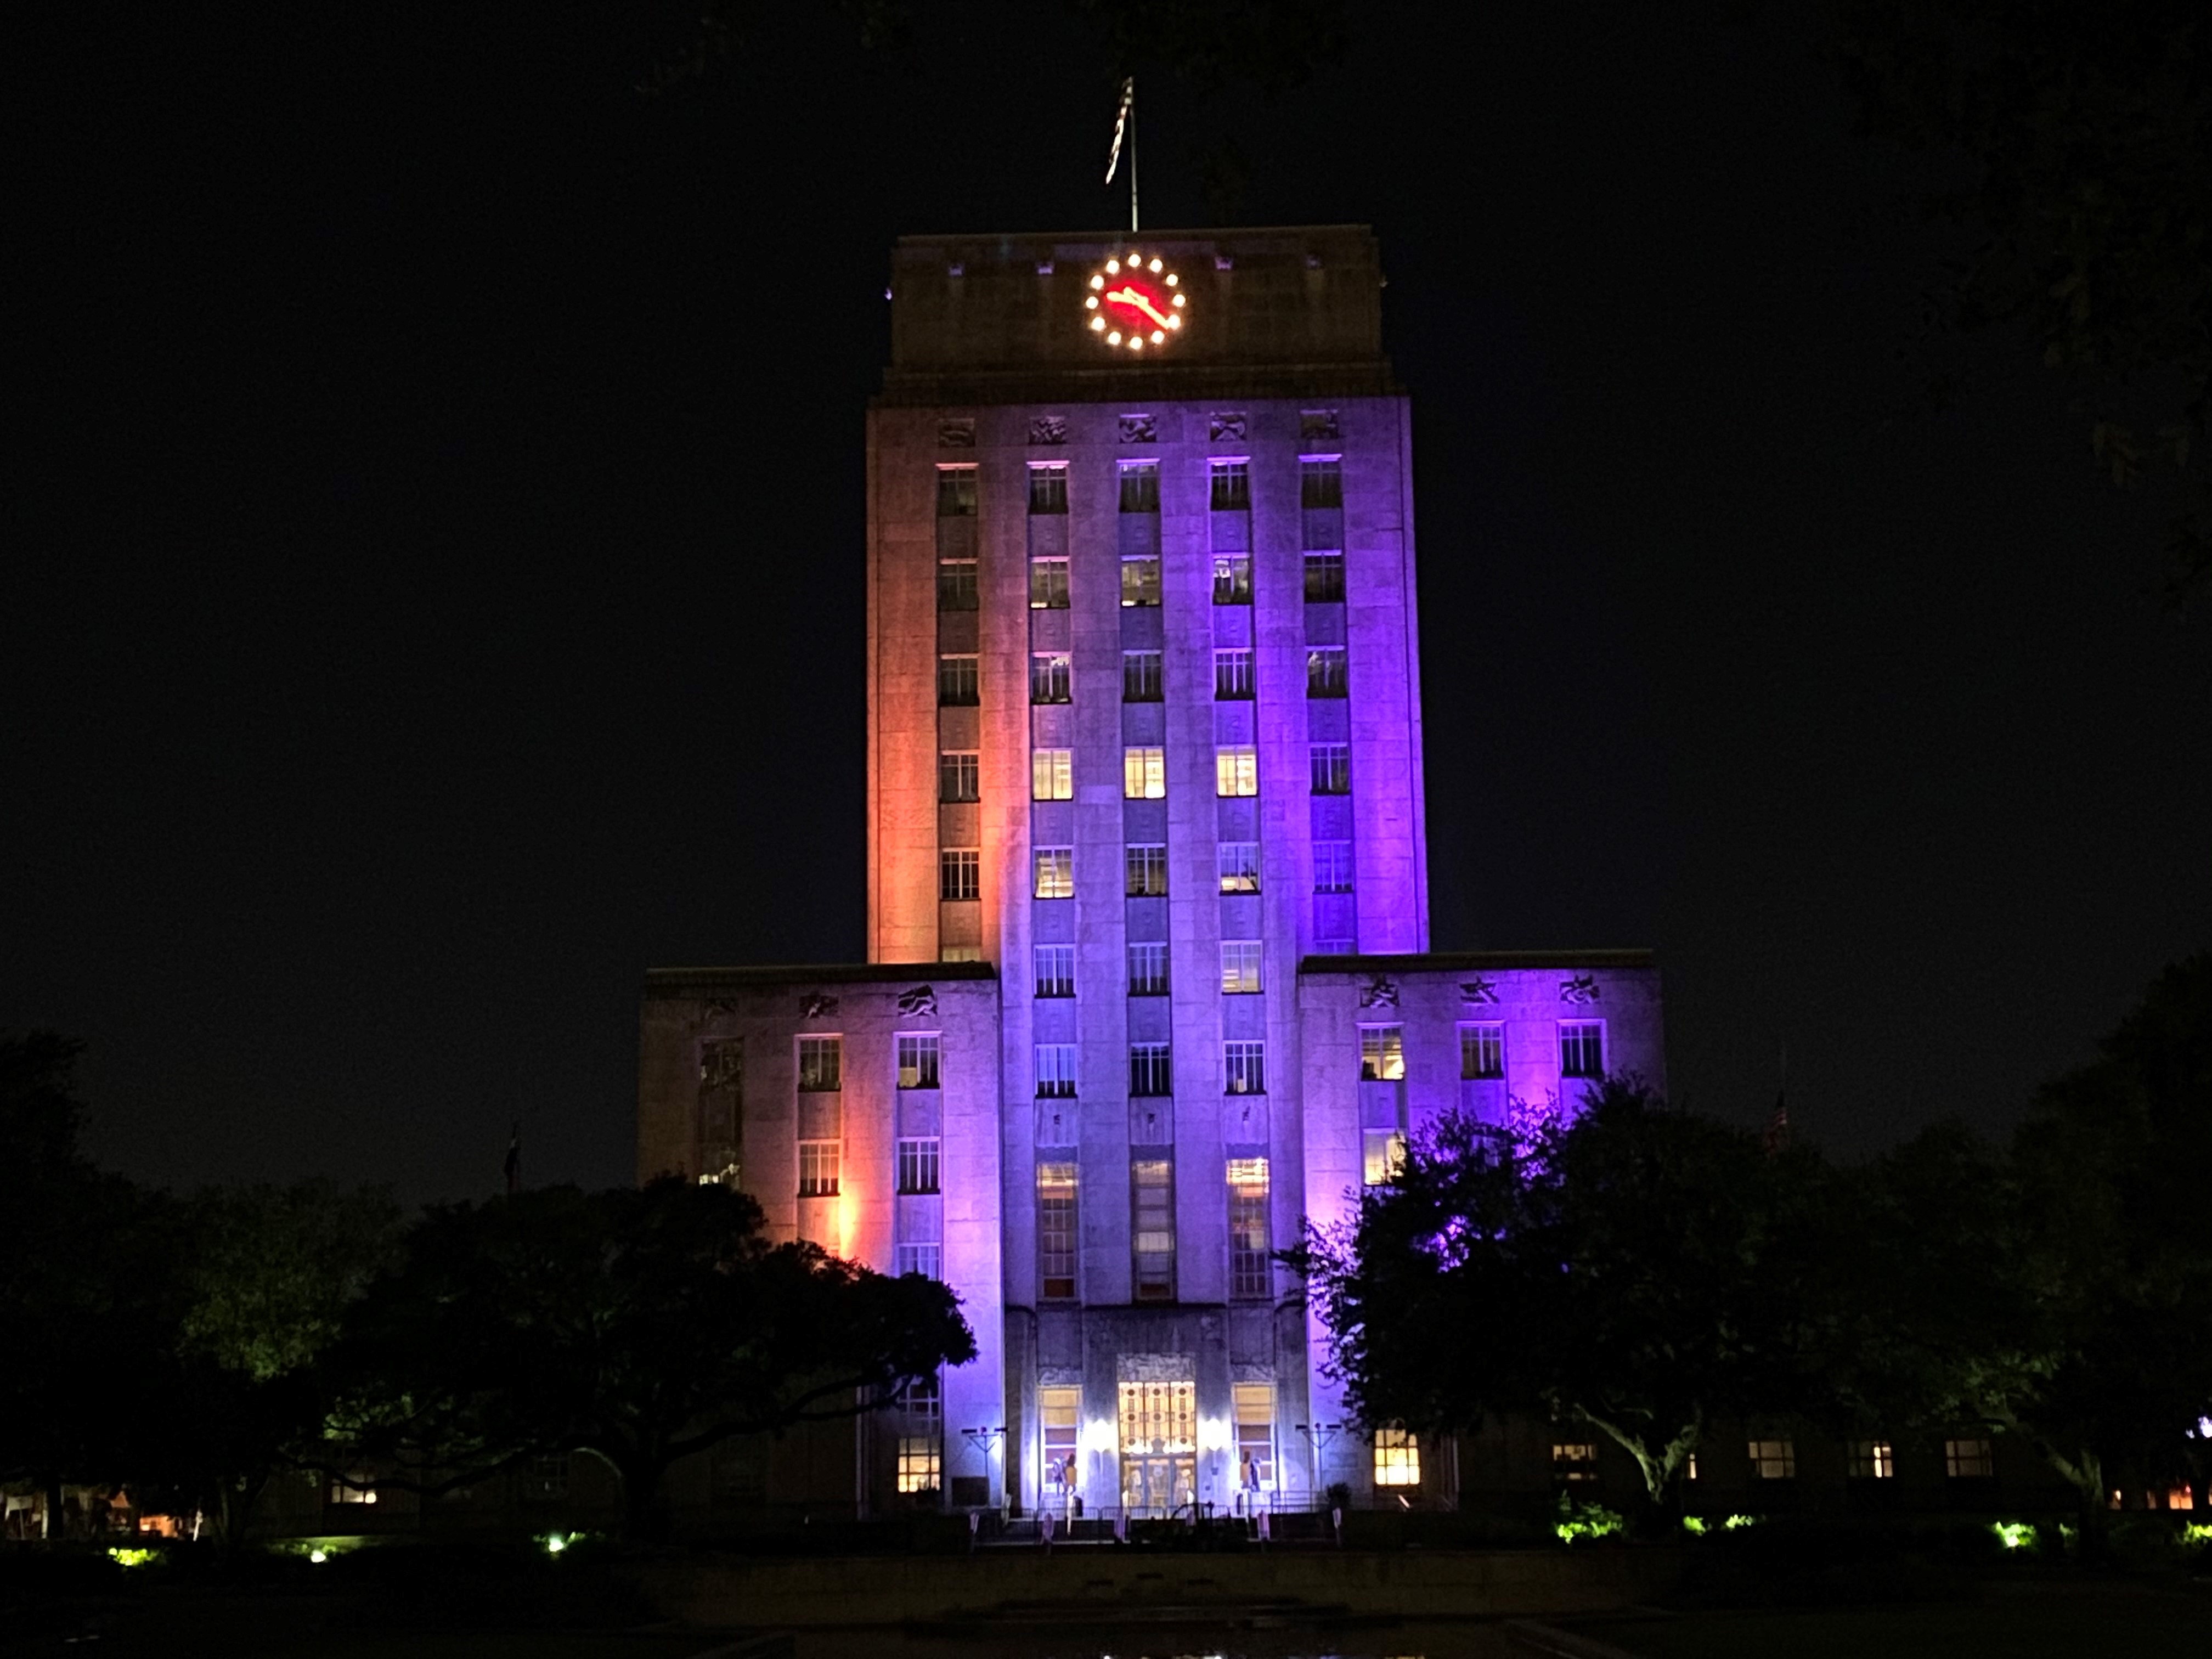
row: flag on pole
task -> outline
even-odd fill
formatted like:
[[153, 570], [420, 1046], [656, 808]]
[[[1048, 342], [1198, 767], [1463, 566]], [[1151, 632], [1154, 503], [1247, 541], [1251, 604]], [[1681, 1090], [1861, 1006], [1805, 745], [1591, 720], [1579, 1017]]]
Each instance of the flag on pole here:
[[1110, 185], [1115, 178], [1133, 101], [1133, 76], [1124, 78], [1109, 154], [1109, 161], [1104, 182]]
[[1778, 1091], [1776, 1103], [1762, 1137], [1762, 1145], [1766, 1156], [1776, 1157], [1790, 1145], [1790, 1127], [1784, 1093]]
[[510, 1143], [504, 1159], [504, 1171], [506, 1193], [513, 1196], [519, 1190], [520, 1167], [520, 1125], [518, 1121], [512, 1127]]

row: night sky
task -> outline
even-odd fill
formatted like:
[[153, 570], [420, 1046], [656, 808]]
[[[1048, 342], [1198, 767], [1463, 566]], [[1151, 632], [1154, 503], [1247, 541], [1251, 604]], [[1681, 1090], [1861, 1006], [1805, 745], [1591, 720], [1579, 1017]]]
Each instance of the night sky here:
[[[1122, 201], [1100, 185], [1113, 66], [1059, 7], [921, 3], [909, 46], [863, 52], [846, 21], [769, 14], [730, 69], [699, 91], [641, 99], [617, 7], [310, 5], [76, 16], [35, 52], [9, 252], [19, 363], [0, 634], [0, 1030], [46, 1024], [86, 1040], [92, 1150], [128, 1174], [179, 1185], [324, 1173], [432, 1199], [490, 1191], [518, 1115], [532, 1181], [629, 1177], [637, 994], [647, 965], [854, 959], [863, 924], [862, 414], [887, 352], [887, 247], [901, 233], [1114, 228]], [[1810, 10], [1359, 5], [1346, 60], [1278, 103], [1145, 74], [1139, 161], [1149, 226], [1369, 222], [1383, 245], [1387, 343], [1413, 402], [1435, 947], [1656, 946], [1665, 970], [1674, 1097], [1745, 1124], [1771, 1109], [1782, 1040], [1800, 1133], [1858, 1156], [1947, 1114], [2002, 1130], [2040, 1078], [2083, 1058], [2163, 963], [2212, 941], [2212, 620], [2160, 609], [2157, 513], [2100, 480], [2066, 390], [2016, 337], [1923, 340], [1923, 294], [1960, 245], [1905, 199], [1939, 174], [1853, 134]], [[1224, 137], [1244, 160], [1233, 204], [1203, 185]], [[1936, 369], [1964, 376], [1954, 409], [1913, 412]]]

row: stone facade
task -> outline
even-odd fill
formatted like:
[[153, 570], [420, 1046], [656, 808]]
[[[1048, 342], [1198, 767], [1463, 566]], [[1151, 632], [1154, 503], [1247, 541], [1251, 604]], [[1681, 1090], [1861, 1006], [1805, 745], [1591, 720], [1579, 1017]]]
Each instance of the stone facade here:
[[[1644, 955], [1430, 956], [1408, 405], [1380, 351], [1380, 256], [1361, 227], [1116, 236], [908, 239], [893, 255], [893, 360], [868, 421], [868, 968], [659, 971], [648, 978], [641, 1057], [639, 1171], [732, 1180], [761, 1198], [775, 1224], [890, 1271], [930, 1224], [986, 1357], [945, 1378], [944, 1492], [951, 1501], [1157, 1512], [1187, 1504], [1305, 1505], [1328, 1485], [1441, 1492], [1449, 1460], [1379, 1452], [1343, 1419], [1296, 1287], [1269, 1257], [1386, 1175], [1396, 1139], [1452, 1104], [1499, 1115], [1571, 1107], [1583, 1073], [1633, 1069], [1664, 1084], [1657, 971]], [[1108, 334], [1097, 304], [1137, 273], [1174, 320], [1143, 341]], [[855, 1441], [863, 1507], [898, 1491], [894, 1425]], [[935, 1136], [943, 1189], [927, 1206], [896, 1194], [902, 1143]], [[901, 1088], [901, 1036], [934, 1036], [940, 1086]], [[826, 1036], [844, 1043], [835, 1103], [817, 1074]], [[840, 1183], [818, 1194], [831, 1139]]]

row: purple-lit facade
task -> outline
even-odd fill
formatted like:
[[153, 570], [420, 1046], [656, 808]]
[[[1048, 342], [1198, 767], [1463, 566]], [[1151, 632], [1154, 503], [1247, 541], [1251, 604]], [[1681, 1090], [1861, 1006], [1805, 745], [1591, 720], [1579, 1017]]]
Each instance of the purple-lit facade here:
[[[1304, 1505], [1316, 1488], [1449, 1490], [1449, 1457], [1322, 1425], [1344, 1421], [1296, 1286], [1270, 1260], [1305, 1224], [1340, 1218], [1426, 1116], [1461, 1104], [1496, 1117], [1572, 1098], [1584, 1074], [1629, 1068], [1664, 1082], [1657, 972], [1643, 953], [1430, 955], [1409, 410], [1381, 352], [1378, 250], [1361, 227], [1116, 236], [908, 239], [893, 256], [893, 360], [868, 422], [869, 959], [865, 967], [656, 970], [647, 985], [641, 1073], [639, 1171], [732, 1180], [763, 1200], [773, 1224], [885, 1268], [939, 1272], [961, 1294], [983, 1358], [946, 1375], [939, 1398], [875, 1419], [854, 1440], [847, 1490], [863, 1510], [916, 1501], [1163, 1510], [1188, 1503]], [[1172, 276], [1181, 326], [1146, 356], [1108, 346], [1085, 313], [1089, 277], [1134, 246]]]

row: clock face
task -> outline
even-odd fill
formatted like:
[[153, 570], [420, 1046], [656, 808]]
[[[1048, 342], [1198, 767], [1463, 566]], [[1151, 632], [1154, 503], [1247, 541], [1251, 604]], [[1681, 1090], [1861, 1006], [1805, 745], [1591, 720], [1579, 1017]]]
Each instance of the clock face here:
[[1188, 307], [1177, 275], [1160, 258], [1133, 249], [1107, 259], [1088, 279], [1085, 304], [1088, 331], [1107, 349], [1135, 353], [1157, 350], [1173, 343], [1185, 325]]

